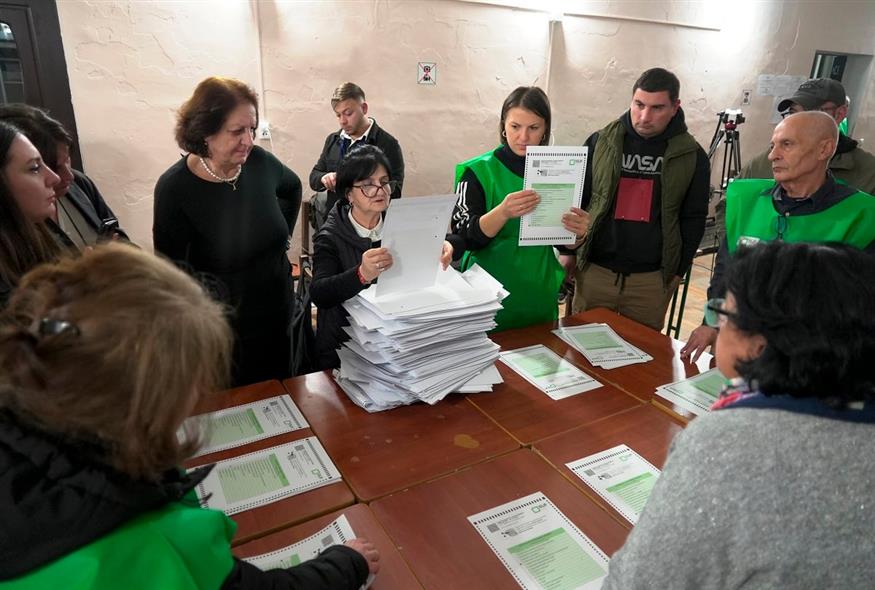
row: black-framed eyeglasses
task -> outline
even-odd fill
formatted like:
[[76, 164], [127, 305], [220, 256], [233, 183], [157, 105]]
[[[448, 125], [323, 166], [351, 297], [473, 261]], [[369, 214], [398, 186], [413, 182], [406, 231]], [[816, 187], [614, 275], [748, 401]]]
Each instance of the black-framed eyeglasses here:
[[727, 320], [736, 318], [737, 314], [724, 309], [725, 302], [725, 298], [716, 298], [708, 300], [705, 306], [704, 321], [705, 325], [710, 327], [721, 328], [726, 324]]
[[398, 181], [393, 180], [378, 185], [376, 184], [367, 184], [353, 185], [354, 188], [358, 188], [366, 198], [375, 198], [377, 195], [379, 190], [382, 189], [386, 194], [390, 196], [398, 185]]

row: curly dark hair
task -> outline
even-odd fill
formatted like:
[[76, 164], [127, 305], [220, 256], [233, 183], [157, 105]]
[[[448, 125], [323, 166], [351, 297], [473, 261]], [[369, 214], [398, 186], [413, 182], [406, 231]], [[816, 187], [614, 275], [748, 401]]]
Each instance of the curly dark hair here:
[[228, 116], [238, 105], [248, 103], [254, 106], [256, 113], [256, 127], [258, 123], [258, 100], [255, 91], [243, 82], [232, 78], [210, 77], [199, 83], [193, 94], [178, 111], [175, 138], [180, 148], [189, 153], [204, 157], [210, 156], [204, 139], [220, 131]]
[[730, 320], [740, 331], [765, 337], [766, 345], [759, 357], [737, 364], [738, 374], [766, 395], [788, 395], [801, 398], [820, 398], [835, 407], [844, 408], [849, 402], [875, 399], [875, 375], [871, 368], [875, 353], [875, 256], [839, 242], [822, 244], [771, 242], [740, 249], [727, 274], [727, 289], [735, 299], [737, 312]]

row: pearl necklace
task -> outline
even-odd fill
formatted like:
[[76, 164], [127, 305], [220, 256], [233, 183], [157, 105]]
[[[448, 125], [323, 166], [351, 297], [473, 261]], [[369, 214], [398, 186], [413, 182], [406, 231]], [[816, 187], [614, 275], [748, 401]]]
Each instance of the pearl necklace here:
[[226, 178], [221, 177], [213, 172], [203, 157], [199, 157], [199, 161], [208, 174], [219, 182], [225, 183], [230, 185], [235, 192], [236, 190], [236, 184], [242, 172], [242, 165], [239, 166], [237, 172], [234, 176]]

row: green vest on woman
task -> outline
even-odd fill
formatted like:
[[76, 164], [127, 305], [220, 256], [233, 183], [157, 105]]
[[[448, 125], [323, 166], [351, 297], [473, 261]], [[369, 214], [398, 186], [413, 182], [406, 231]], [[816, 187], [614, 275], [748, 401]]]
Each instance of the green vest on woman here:
[[[497, 331], [554, 321], [558, 318], [557, 296], [565, 273], [550, 246], [519, 246], [520, 219], [514, 218], [509, 220], [484, 249], [466, 252], [460, 263], [463, 271], [476, 263], [499, 281], [510, 294], [501, 304], [505, 307], [496, 314]], [[492, 151], [456, 165], [455, 181], [457, 185], [466, 168], [474, 173], [484, 190], [487, 211], [491, 211], [503, 201], [507, 194], [523, 190], [523, 179], [512, 172], [497, 159]]]
[[193, 491], [181, 501], [172, 502], [160, 509], [143, 514], [100, 538], [52, 562], [16, 579], [0, 583], [1, 590], [35, 590], [39, 589], [92, 590], [112, 589], [139, 590], [155, 589], [202, 590], [220, 588], [234, 565], [230, 544], [237, 525], [221, 512], [200, 507]]

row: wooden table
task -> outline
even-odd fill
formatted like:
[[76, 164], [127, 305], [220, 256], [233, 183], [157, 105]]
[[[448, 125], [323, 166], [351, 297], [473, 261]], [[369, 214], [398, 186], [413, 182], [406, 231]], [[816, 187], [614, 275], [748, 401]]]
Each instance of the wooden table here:
[[488, 419], [462, 396], [452, 395], [433, 406], [420, 403], [377, 413], [369, 413], [352, 403], [327, 372], [320, 372], [285, 380], [283, 384], [305, 416], [358, 499], [367, 502], [519, 448], [519, 444]]
[[[347, 484], [341, 481], [230, 516], [239, 525], [232, 544], [239, 544], [352, 504], [354, 497]], [[204, 398], [196, 407], [193, 415], [224, 409], [284, 394], [285, 389], [280, 382], [274, 380], [246, 386], [210, 395]], [[189, 460], [184, 467], [190, 468], [240, 456], [252, 452], [284, 444], [314, 435], [311, 429], [307, 428], [273, 437], [235, 448], [209, 454]]]
[[681, 424], [653, 406], [647, 404], [556, 436], [538, 442], [533, 445], [535, 451], [561, 472], [577, 487], [604, 507], [627, 528], [631, 528], [631, 524], [605, 502], [565, 465], [568, 463], [622, 444], [627, 445], [656, 467], [661, 469], [667, 456], [672, 440], [684, 428]]
[[541, 458], [528, 449], [523, 449], [446, 477], [376, 501], [370, 506], [424, 587], [429, 589], [466, 588], [517, 588], [513, 578], [466, 517], [536, 492], [542, 492], [586, 535], [609, 556], [623, 544], [628, 531], [600, 507], [575, 488]]
[[236, 547], [232, 551], [237, 557], [244, 558], [271, 552], [286, 547], [307, 537], [320, 530], [341, 515], [345, 515], [357, 537], [367, 539], [375, 545], [380, 554], [380, 570], [370, 588], [374, 590], [404, 590], [422, 587], [418, 582], [397, 549], [366, 504], [356, 504], [347, 508], [312, 520]]
[[[606, 417], [642, 404], [640, 400], [625, 393], [604, 379], [596, 377], [603, 385], [599, 388], [560, 400], [554, 400], [527, 381], [515, 371], [500, 361], [496, 365], [505, 382], [495, 386], [492, 393], [469, 394], [467, 399], [524, 445]], [[549, 332], [555, 327], [551, 323], [539, 326], [501, 332], [491, 336], [492, 340], [501, 346], [503, 351], [539, 344], [544, 344], [562, 356], [567, 356], [567, 345]], [[568, 359], [586, 372], [592, 373], [589, 367], [583, 367], [579, 359]]]
[[648, 362], [607, 370], [591, 365], [586, 358], [554, 335], [549, 335], [571, 356], [567, 358], [601, 381], [606, 381], [641, 400], [650, 401], [654, 396], [656, 387], [700, 374], [700, 367], [695, 364], [682, 361], [679, 355], [680, 345], [664, 334], [604, 308], [598, 308], [559, 320], [560, 326], [571, 326], [589, 323], [607, 323], [626, 341], [651, 355], [654, 359]]

